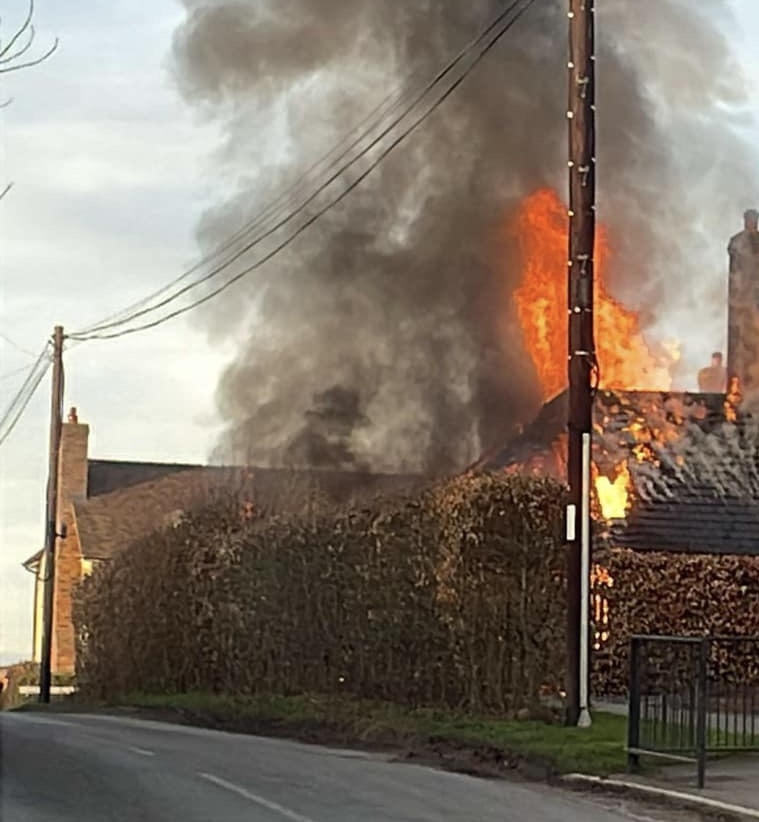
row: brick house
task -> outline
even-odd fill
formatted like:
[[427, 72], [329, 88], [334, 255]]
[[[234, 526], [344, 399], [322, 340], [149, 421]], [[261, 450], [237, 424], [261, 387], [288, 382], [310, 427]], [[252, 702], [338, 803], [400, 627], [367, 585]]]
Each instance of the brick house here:
[[[135, 462], [91, 459], [88, 452], [89, 426], [78, 421], [76, 409], [72, 409], [62, 428], [58, 484], [59, 533], [66, 533], [66, 537], [57, 539], [52, 648], [52, 671], [61, 674], [73, 673], [75, 669], [75, 629], [72, 618], [72, 597], [75, 586], [101, 562], [107, 562], [137, 539], [173, 522], [183, 513], [207, 502], [219, 493], [242, 493], [260, 509], [286, 510], [292, 507], [302, 508], [306, 498], [318, 497], [336, 503], [346, 502], [353, 498], [403, 491], [420, 483], [421, 477], [373, 474], [347, 471], [308, 471]], [[41, 549], [22, 564], [34, 575], [33, 659], [40, 662], [42, 645], [44, 570], [44, 553]]]

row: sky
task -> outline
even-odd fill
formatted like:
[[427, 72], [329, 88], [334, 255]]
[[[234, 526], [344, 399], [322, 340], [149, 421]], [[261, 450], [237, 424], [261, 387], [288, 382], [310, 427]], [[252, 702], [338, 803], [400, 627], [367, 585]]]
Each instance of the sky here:
[[[59, 36], [60, 50], [44, 65], [12, 75], [0, 84], [0, 100], [13, 99], [0, 113], [0, 188], [13, 181], [13, 188], [0, 205], [0, 333], [14, 343], [0, 339], [0, 405], [3, 409], [26, 375], [5, 376], [30, 364], [57, 323], [74, 330], [115, 311], [167, 283], [195, 260], [194, 230], [203, 209], [222, 199], [225, 184], [217, 159], [223, 138], [214, 125], [187, 108], [177, 93], [169, 59], [172, 33], [184, 14], [175, 0], [136, 3], [129, 0], [36, 0], [39, 48]], [[82, 344], [66, 354], [66, 406], [77, 405], [81, 421], [91, 424], [90, 454], [99, 458], [201, 463], [206, 460], [219, 430], [214, 411], [214, 386], [232, 351], [212, 342], [190, 314], [150, 332], [117, 340]], [[49, 395], [49, 380], [45, 380], [0, 455], [0, 665], [30, 657], [33, 579], [20, 564], [42, 546]], [[759, 70], [759, 9], [756, 0], [733, 0], [742, 27], [736, 41], [747, 75], [755, 79]], [[689, 349], [704, 359], [714, 344], [698, 339], [693, 323], [681, 318], [675, 336], [694, 341]], [[24, 18], [26, 0], [4, 0], [2, 25]]]

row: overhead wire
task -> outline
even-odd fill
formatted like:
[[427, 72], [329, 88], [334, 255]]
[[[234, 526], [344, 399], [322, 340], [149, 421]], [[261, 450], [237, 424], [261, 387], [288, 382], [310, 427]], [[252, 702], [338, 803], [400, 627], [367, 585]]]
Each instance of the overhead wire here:
[[[184, 287], [166, 299], [148, 308], [139, 308], [125, 317], [123, 312], [77, 332], [74, 336], [88, 334], [121, 325], [164, 307], [197, 286], [215, 277], [258, 244], [269, 237], [305, 210], [318, 196], [347, 170], [383, 140], [418, 104], [440, 82], [496, 27], [525, 0], [514, 0], [477, 37], [460, 50], [413, 98], [400, 114], [351, 160], [342, 166], [294, 209], [290, 210], [285, 217], [277, 222], [203, 277]], [[327, 171], [347, 156], [364, 139], [382, 123], [372, 125], [348, 145], [347, 149], [328, 167]], [[225, 250], [233, 246], [242, 237], [249, 233], [253, 225], [257, 226], [267, 221], [262, 215], [223, 244], [219, 250]], [[187, 276], [203, 267], [205, 262], [201, 261], [151, 297], [139, 301], [142, 305], [184, 280]], [[400, 97], [389, 110], [393, 111], [407, 94], [399, 89]], [[301, 178], [293, 187], [296, 191], [301, 188], [305, 178]], [[350, 139], [350, 135], [361, 126], [359, 125], [352, 130], [342, 142]], [[212, 253], [206, 261], [213, 260], [217, 253]], [[384, 101], [377, 109], [383, 109]], [[274, 215], [282, 211], [274, 209]]]
[[[103, 324], [69, 335], [74, 340], [112, 339], [156, 327], [207, 302], [273, 258], [327, 212], [340, 202], [350, 193], [445, 101], [461, 84], [482, 59], [537, 0], [516, 0], [429, 83], [424, 93], [417, 98], [392, 125], [388, 127], [353, 159], [321, 186], [288, 216], [224, 264], [152, 307], [139, 311], [117, 323]], [[466, 56], [495, 29], [495, 33], [473, 58], [463, 73], [418, 117], [395, 138], [363, 172], [335, 197], [313, 214], [283, 241], [257, 261], [202, 297], [189, 304], [151, 321], [136, 326], [107, 333], [99, 333], [114, 327], [119, 327], [164, 307], [196, 286], [216, 276], [252, 247], [285, 225], [301, 212], [348, 168], [363, 157], [397, 126], [420, 101]], [[515, 13], [504, 23], [511, 12]]]
[[49, 346], [47, 344], [29, 371], [27, 377], [9, 404], [0, 421], [0, 447], [8, 439], [20, 420], [51, 364], [51, 359], [49, 355]]
[[509, 15], [519, 4], [521, 0], [515, 0], [480, 34], [457, 54], [424, 88], [399, 115], [356, 156], [340, 168], [311, 194], [296, 208], [221, 264], [201, 278], [182, 288], [169, 297], [150, 307], [134, 312], [128, 317], [109, 323], [103, 323], [88, 329], [85, 333], [90, 333], [121, 325], [164, 307], [199, 285], [217, 276], [259, 243], [271, 236], [306, 209], [323, 191], [340, 178], [342, 174], [381, 142], [424, 98], [429, 92], [467, 56], [469, 52]]
[[[453, 62], [426, 84], [422, 90], [401, 113], [389, 125], [355, 156], [320, 185], [300, 204], [286, 212], [285, 216], [239, 249], [230, 257], [219, 264], [204, 276], [194, 281], [158, 303], [132, 312], [125, 316], [123, 311], [110, 321], [103, 321], [76, 333], [78, 336], [117, 327], [166, 306], [197, 286], [217, 276], [256, 246], [272, 235], [305, 210], [322, 192], [338, 179], [349, 168], [364, 156], [397, 126], [441, 78], [465, 55], [468, 48], [462, 50]], [[376, 126], [371, 126], [367, 131], [354, 141], [336, 162], [348, 155]], [[222, 246], [228, 248], [234, 245], [236, 240], [232, 238]], [[174, 281], [175, 284], [186, 278], [182, 275]], [[259, 224], [267, 220], [257, 219], [254, 223]], [[193, 270], [198, 270], [203, 264], [197, 264]], [[281, 213], [281, 208], [274, 211], [274, 215]], [[333, 162], [328, 168], [335, 167]], [[243, 236], [249, 232], [243, 230]], [[296, 191], [300, 186], [296, 183]]]
[[[457, 89], [485, 56], [534, 4], [537, 0], [515, 0], [484, 31], [436, 76], [392, 124], [324, 183], [293, 211], [215, 270], [156, 305], [124, 317], [127, 309], [84, 331], [66, 335], [72, 346], [93, 339], [112, 339], [156, 327], [207, 302], [273, 258], [326, 213], [344, 199], [367, 177]], [[186, 292], [221, 273], [250, 249], [287, 224], [353, 165], [375, 147], [466, 57], [495, 30], [495, 34], [473, 58], [462, 74], [444, 91], [370, 163], [368, 167], [339, 194], [318, 210], [266, 255], [199, 299], [147, 323], [105, 334], [97, 332], [124, 325], [169, 304]], [[301, 178], [272, 202], [259, 217], [242, 228], [213, 252], [171, 283], [131, 307], [142, 306], [199, 270], [203, 266], [281, 212], [290, 193], [298, 190], [309, 175], [327, 161], [367, 120], [371, 120], [387, 105], [392, 112], [400, 105], [406, 93], [395, 92], [379, 105], [334, 148], [309, 168]], [[19, 422], [51, 364], [48, 343], [30, 369], [26, 379], [0, 419], [0, 447], [4, 444]], [[326, 167], [328, 171], [346, 157], [369, 134], [380, 125], [375, 123], [351, 142], [345, 150]], [[4, 379], [19, 373], [23, 368], [0, 377]], [[122, 317], [116, 322], [108, 322], [115, 317]], [[511, 12], [515, 12], [511, 18], [504, 22]]]
[[[119, 320], [144, 306], [205, 267], [272, 218], [277, 216], [286, 210], [288, 198], [299, 191], [307, 180], [322, 166], [326, 164], [324, 171], [328, 171], [342, 160], [382, 123], [373, 121], [386, 116], [397, 108], [408, 93], [404, 87], [399, 87], [376, 106], [331, 149], [308, 167], [305, 172], [266, 206], [262, 212], [244, 225], [210, 252], [195, 263], [183, 273], [158, 290], [79, 332], [84, 333], [108, 327], [111, 322]], [[330, 161], [331, 156], [347, 144], [341, 153]], [[358, 136], [351, 139], [354, 133], [362, 129]]]
[[37, 371], [44, 362], [49, 359], [49, 342], [45, 346], [31, 366], [24, 369], [28, 372], [26, 378], [19, 388], [17, 393], [11, 401], [8, 407], [0, 420], [0, 429], [2, 427], [13, 412], [13, 408], [18, 402], [20, 397], [22, 396], [34, 379]]
[[12, 370], [0, 375], [0, 382], [4, 382], [17, 376], [27, 371], [30, 365], [25, 365], [18, 368]]
[[24, 413], [46, 373], [49, 366], [44, 367], [46, 368], [40, 370], [36, 376], [27, 394], [22, 403], [18, 408], [15, 415], [5, 430], [0, 436], [0, 446], [2, 446], [12, 433]]
[[0, 338], [12, 347], [18, 351], [22, 353], [31, 357], [36, 357], [37, 355], [32, 352], [16, 342], [11, 337], [4, 333], [5, 332], [0, 331]]

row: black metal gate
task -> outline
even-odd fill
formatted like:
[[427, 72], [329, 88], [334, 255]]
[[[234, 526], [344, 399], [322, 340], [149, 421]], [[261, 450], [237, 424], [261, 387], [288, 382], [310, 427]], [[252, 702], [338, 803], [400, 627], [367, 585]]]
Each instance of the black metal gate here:
[[759, 637], [697, 637], [636, 635], [632, 638], [630, 657], [630, 697], [628, 731], [628, 766], [636, 768], [641, 755], [696, 763], [698, 788], [704, 788], [706, 764], [710, 755], [742, 751], [759, 751]]

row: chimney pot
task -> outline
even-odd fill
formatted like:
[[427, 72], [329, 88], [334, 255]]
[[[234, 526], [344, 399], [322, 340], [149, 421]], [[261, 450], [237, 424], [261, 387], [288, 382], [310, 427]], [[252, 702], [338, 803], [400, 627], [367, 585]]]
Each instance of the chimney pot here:
[[68, 422], [74, 424], [78, 423], [78, 415], [76, 407], [71, 407], [68, 417]]

